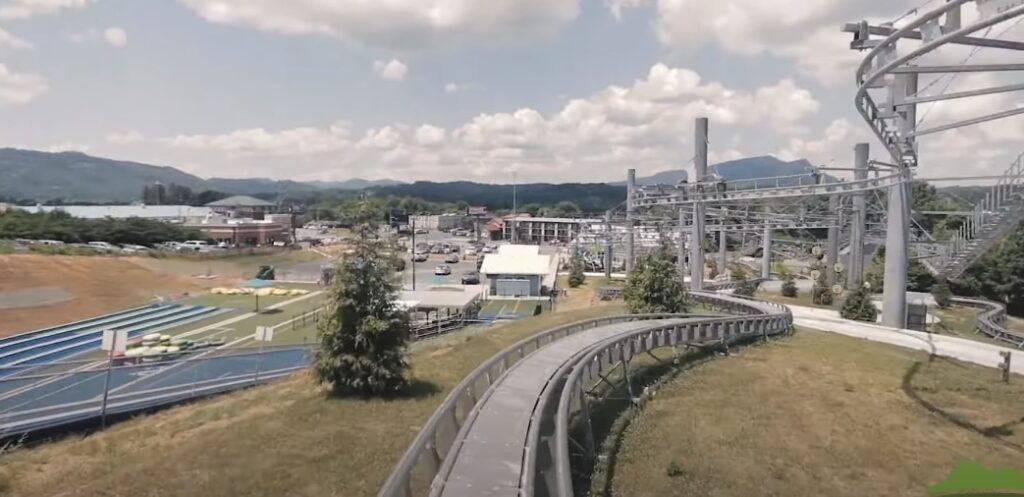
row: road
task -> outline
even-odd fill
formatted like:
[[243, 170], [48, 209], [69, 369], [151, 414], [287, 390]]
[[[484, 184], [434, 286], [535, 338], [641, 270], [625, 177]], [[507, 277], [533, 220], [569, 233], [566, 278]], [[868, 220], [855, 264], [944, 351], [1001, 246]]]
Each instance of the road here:
[[927, 352], [989, 367], [996, 367], [1003, 362], [999, 352], [1013, 352], [1018, 359], [1011, 361], [1011, 372], [1024, 374], [1024, 354], [1019, 350], [959, 338], [904, 329], [896, 329], [873, 324], [856, 322], [842, 319], [837, 311], [789, 305], [796, 325], [845, 335]]

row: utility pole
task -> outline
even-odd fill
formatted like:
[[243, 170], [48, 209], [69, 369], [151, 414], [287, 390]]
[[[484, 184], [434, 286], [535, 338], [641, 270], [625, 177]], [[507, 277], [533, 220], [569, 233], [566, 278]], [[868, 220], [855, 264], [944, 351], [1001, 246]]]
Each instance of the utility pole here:
[[761, 277], [766, 280], [770, 279], [772, 257], [771, 253], [772, 249], [772, 231], [769, 226], [771, 209], [766, 206], [765, 211], [766, 216], [764, 221], [765, 225], [763, 235], [762, 273]]
[[416, 235], [415, 218], [410, 215], [410, 224], [412, 231], [412, 236], [411, 240], [413, 257], [411, 258], [412, 278], [412, 290], [415, 291], [416, 289], [416, 258], [417, 254], [416, 243]]
[[518, 238], [517, 229], [518, 224], [517, 221], [518, 212], [517, 211], [517, 174], [514, 170], [512, 174], [513, 182], [513, 207], [512, 228], [511, 241], [513, 244], [517, 243]]
[[[866, 202], [866, 193], [854, 193], [853, 198], [853, 209], [851, 222], [850, 237], [848, 288], [852, 290], [861, 287], [863, 283], [864, 267], [864, 257]], [[854, 181], [866, 180], [868, 177], [869, 144], [865, 143], [855, 145]]]
[[605, 215], [605, 252], [604, 257], [605, 273], [605, 277], [610, 280], [612, 272], [612, 263], [613, 259], [612, 248], [612, 238], [611, 223], [612, 211], [608, 210]]
[[694, 202], [694, 212], [692, 222], [692, 237], [690, 251], [690, 264], [691, 290], [698, 291], [703, 290], [704, 267], [705, 209], [703, 201], [703, 183], [708, 174], [708, 118], [700, 117], [695, 120], [695, 153], [694, 164], [696, 177], [693, 182], [697, 185]]
[[635, 232], [634, 209], [633, 205], [634, 197], [634, 192], [636, 185], [636, 169], [628, 169], [627, 176], [627, 223], [626, 270], [627, 276], [631, 274], [634, 266], [635, 252]]

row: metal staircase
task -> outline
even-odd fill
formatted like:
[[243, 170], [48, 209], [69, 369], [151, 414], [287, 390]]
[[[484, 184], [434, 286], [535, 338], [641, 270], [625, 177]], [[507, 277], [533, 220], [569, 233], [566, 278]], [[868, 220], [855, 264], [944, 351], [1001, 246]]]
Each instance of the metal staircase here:
[[933, 259], [929, 265], [939, 275], [949, 279], [957, 279], [1000, 240], [1012, 233], [1024, 219], [1024, 153], [1014, 162], [999, 181], [975, 207], [957, 233], [944, 246], [940, 247], [937, 259]]

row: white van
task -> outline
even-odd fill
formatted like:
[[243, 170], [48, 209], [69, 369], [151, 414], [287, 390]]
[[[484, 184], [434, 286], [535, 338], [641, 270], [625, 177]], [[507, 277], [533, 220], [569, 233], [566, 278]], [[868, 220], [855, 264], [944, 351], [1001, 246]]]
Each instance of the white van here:
[[178, 246], [178, 251], [204, 251], [209, 250], [210, 246], [206, 241], [198, 240], [188, 240]]

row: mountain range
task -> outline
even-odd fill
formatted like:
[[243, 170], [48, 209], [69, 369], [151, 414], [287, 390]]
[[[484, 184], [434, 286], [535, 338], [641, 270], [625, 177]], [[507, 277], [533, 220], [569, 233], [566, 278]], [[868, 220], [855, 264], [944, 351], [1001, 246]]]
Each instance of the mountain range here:
[[5, 148], [0, 150], [0, 198], [42, 201], [61, 199], [67, 202], [130, 202], [139, 200], [144, 187], [159, 183], [166, 185], [176, 184], [188, 187], [195, 191], [212, 190], [235, 194], [300, 193], [332, 189], [339, 190], [358, 190], [370, 187], [395, 185], [401, 182], [389, 180], [377, 181], [357, 179], [340, 182], [313, 182], [309, 183], [261, 178], [202, 178], [168, 166], [160, 166], [95, 157], [76, 152], [55, 153]]
[[[54, 153], [7, 148], [0, 150], [0, 199], [42, 202], [59, 199], [66, 203], [81, 202], [107, 203], [136, 201], [140, 199], [143, 188], [157, 183], [183, 185], [197, 192], [211, 190], [232, 194], [284, 194], [297, 195], [332, 190], [356, 190], [371, 189], [381, 194], [404, 195], [439, 201], [463, 200], [472, 204], [494, 204], [497, 199], [512, 198], [512, 185], [493, 185], [468, 182], [418, 182], [410, 184], [398, 181], [353, 179], [340, 182], [301, 182], [260, 178], [202, 178], [171, 167], [99, 158], [76, 152]], [[771, 156], [760, 156], [726, 162], [712, 166], [710, 170], [728, 180], [733, 180], [806, 174], [814, 170], [807, 160], [786, 162]], [[551, 198], [586, 200], [617, 196], [624, 182], [554, 185], [543, 183], [518, 186], [521, 202]], [[685, 178], [685, 170], [676, 169], [637, 179], [639, 185], [675, 184]]]

